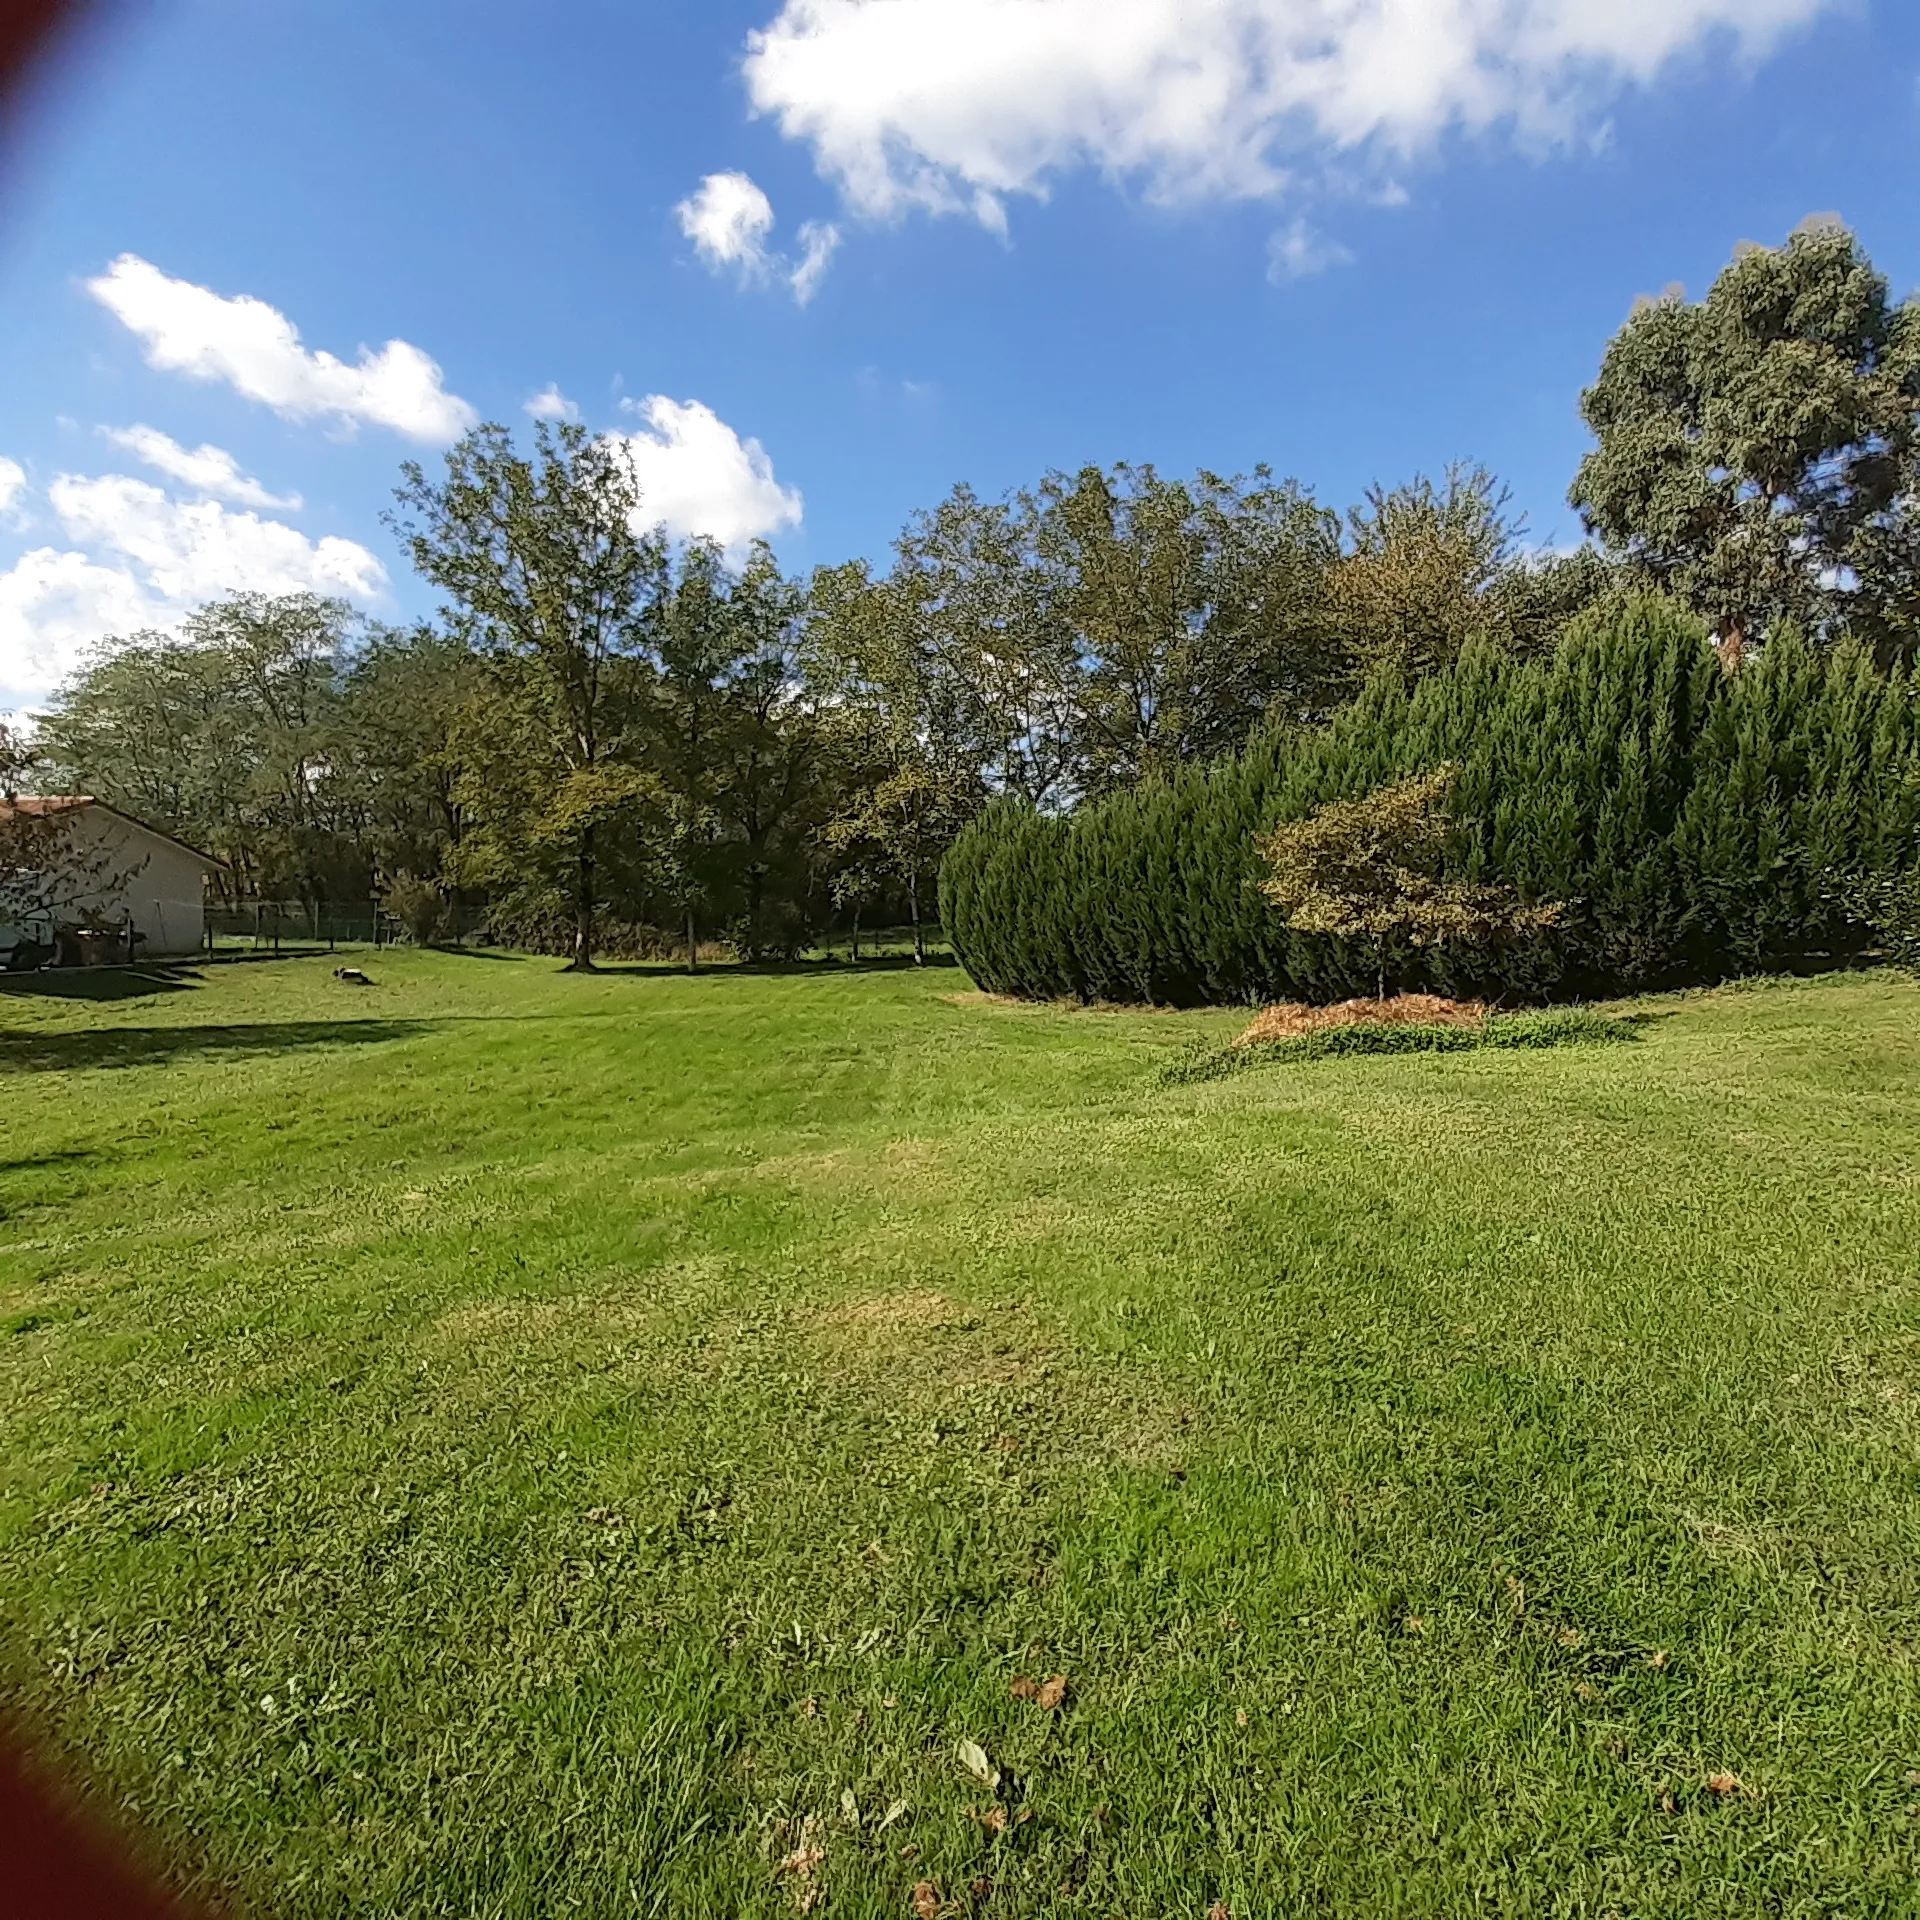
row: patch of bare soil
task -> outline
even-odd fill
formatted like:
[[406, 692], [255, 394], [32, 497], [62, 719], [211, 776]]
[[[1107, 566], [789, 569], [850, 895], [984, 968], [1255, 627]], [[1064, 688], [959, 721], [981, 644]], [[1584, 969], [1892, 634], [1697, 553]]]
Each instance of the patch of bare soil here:
[[1248, 1046], [1288, 1039], [1328, 1028], [1363, 1024], [1422, 1025], [1468, 1028], [1484, 1025], [1489, 1010], [1483, 1002], [1462, 1002], [1428, 994], [1404, 994], [1383, 999], [1357, 998], [1326, 1006], [1284, 1003], [1263, 1009], [1237, 1039], [1235, 1045]]

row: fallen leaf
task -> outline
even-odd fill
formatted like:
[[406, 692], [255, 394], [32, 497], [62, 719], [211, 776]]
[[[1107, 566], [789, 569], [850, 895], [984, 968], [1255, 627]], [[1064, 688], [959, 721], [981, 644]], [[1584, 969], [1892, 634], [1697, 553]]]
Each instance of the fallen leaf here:
[[912, 1899], [912, 1910], [916, 1920], [937, 1920], [941, 1904], [941, 1895], [937, 1882], [923, 1880], [915, 1884]]
[[984, 1904], [991, 1899], [994, 1888], [992, 1880], [986, 1876], [978, 1876], [971, 1882], [969, 1890], [973, 1900], [978, 1904]]
[[889, 1804], [878, 1824], [878, 1830], [884, 1830], [905, 1817], [909, 1810], [909, 1804], [903, 1799], [897, 1799]]
[[996, 1804], [984, 1813], [976, 1816], [984, 1827], [997, 1834], [1006, 1832], [1008, 1824], [1008, 1816], [1006, 1808]]
[[903, 1862], [910, 1863], [916, 1860], [920, 1857], [921, 1850], [917, 1844], [909, 1843], [901, 1848], [900, 1858]]
[[804, 1842], [780, 1861], [779, 1870], [790, 1873], [801, 1879], [810, 1879], [825, 1859], [825, 1850], [817, 1845]]
[[843, 1817], [850, 1826], [858, 1827], [860, 1820], [857, 1798], [852, 1789], [844, 1789], [841, 1798], [841, 1809]]
[[1707, 1783], [1710, 1791], [1720, 1796], [1728, 1796], [1740, 1792], [1743, 1784], [1738, 1776], [1730, 1772], [1722, 1771], [1711, 1775]]
[[1670, 1656], [1666, 1651], [1662, 1650], [1649, 1654], [1646, 1658], [1646, 1665], [1655, 1670], [1664, 1670], [1669, 1664]]
[[1233, 1920], [1230, 1910], [1223, 1901], [1216, 1900], [1208, 1910], [1207, 1920]]
[[801, 1704], [800, 1710], [804, 1717], [811, 1719], [819, 1718], [819, 1707], [816, 1697], [808, 1696]]
[[1066, 1699], [1069, 1689], [1069, 1682], [1066, 1675], [1053, 1675], [1036, 1693], [1035, 1702], [1042, 1710], [1050, 1713], [1058, 1711]]
[[1040, 1691], [1040, 1684], [1030, 1677], [1022, 1676], [1014, 1679], [1010, 1686], [1010, 1694], [1015, 1700], [1030, 1701], [1036, 1699]]
[[1244, 1729], [1249, 1725], [1249, 1716], [1244, 1709], [1238, 1709], [1235, 1716], [1237, 1727]]
[[1573, 1690], [1576, 1698], [1584, 1702], [1590, 1702], [1599, 1698], [1598, 1690], [1589, 1683], [1581, 1682]]
[[997, 1791], [1000, 1781], [1000, 1775], [983, 1748], [976, 1742], [968, 1740], [959, 1743], [958, 1757], [967, 1770], [991, 1790]]

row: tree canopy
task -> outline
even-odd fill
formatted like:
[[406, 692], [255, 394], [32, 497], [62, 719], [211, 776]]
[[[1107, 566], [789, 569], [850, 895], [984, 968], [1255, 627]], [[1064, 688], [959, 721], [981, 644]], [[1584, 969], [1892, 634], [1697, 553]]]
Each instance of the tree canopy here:
[[1791, 622], [1823, 636], [1849, 626], [1889, 657], [1911, 653], [1920, 609], [1920, 524], [1915, 521], [1920, 448], [1920, 306], [1896, 302], [1852, 233], [1836, 221], [1812, 220], [1776, 249], [1746, 246], [1697, 304], [1676, 290], [1640, 304], [1609, 348], [1582, 410], [1599, 443], [1583, 463], [1569, 496], [1587, 524], [1636, 574], [1670, 592], [1708, 619], [1729, 664], [1737, 665], [1748, 645]]
[[[672, 540], [652, 522], [623, 444], [571, 424], [469, 432], [435, 472], [404, 467], [391, 525], [442, 604], [435, 620], [395, 631], [313, 596], [234, 595], [199, 610], [175, 634], [135, 633], [106, 643], [39, 717], [37, 783], [87, 789], [221, 856], [240, 895], [313, 901], [380, 898], [423, 934], [479, 909], [499, 933], [591, 963], [602, 943], [698, 959], [716, 940], [750, 956], [792, 953], [826, 928], [924, 921], [947, 849], [981, 810], [1005, 801], [1029, 823], [1140, 806], [1208, 769], [1320, 734], [1369, 701], [1410, 694], [1478, 660], [1549, 662], [1569, 632], [1651, 588], [1700, 618], [1729, 668], [1785, 642], [1838, 652], [1851, 636], [1885, 666], [1912, 656], [1920, 626], [1920, 307], [1896, 302], [1850, 232], [1812, 221], [1776, 249], [1744, 248], [1698, 303], [1674, 292], [1639, 307], [1610, 346], [1583, 405], [1596, 439], [1571, 492], [1595, 540], [1569, 553], [1535, 551], [1497, 478], [1470, 462], [1372, 489], [1343, 512], [1268, 469], [1172, 477], [1143, 462], [1052, 471], [995, 499], [962, 484], [907, 521], [888, 553], [787, 576], [770, 550]], [[1170, 862], [1222, 857], [1167, 847]]]

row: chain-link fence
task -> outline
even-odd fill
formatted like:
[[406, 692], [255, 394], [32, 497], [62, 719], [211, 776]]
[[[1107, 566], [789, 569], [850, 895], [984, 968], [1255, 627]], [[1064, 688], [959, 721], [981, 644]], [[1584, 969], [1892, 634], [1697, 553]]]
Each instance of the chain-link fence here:
[[[376, 902], [249, 902], [208, 906], [205, 916], [205, 950], [210, 958], [221, 954], [332, 950], [343, 945], [383, 946], [406, 943], [410, 937], [400, 919]], [[462, 944], [484, 931], [484, 915], [473, 911], [449, 911], [434, 944]]]

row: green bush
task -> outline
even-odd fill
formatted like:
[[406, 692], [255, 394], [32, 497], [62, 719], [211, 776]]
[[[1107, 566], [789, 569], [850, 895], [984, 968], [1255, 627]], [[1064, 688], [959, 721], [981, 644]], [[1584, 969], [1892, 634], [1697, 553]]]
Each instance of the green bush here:
[[1565, 1046], [1621, 1044], [1638, 1038], [1632, 1023], [1584, 1009], [1562, 1008], [1494, 1017], [1478, 1028], [1398, 1022], [1360, 1022], [1318, 1029], [1280, 1039], [1199, 1050], [1178, 1060], [1161, 1074], [1162, 1085], [1181, 1085], [1228, 1077], [1267, 1064], [1306, 1062], [1336, 1056], [1437, 1052], [1454, 1053], [1488, 1049], [1542, 1049]]
[[413, 944], [423, 947], [434, 945], [447, 937], [454, 924], [449, 903], [438, 884], [403, 871], [389, 882], [385, 897], [385, 907], [402, 925]]
[[1390, 958], [1389, 987], [1508, 1001], [1582, 997], [1697, 982], [1859, 952], [1871, 936], [1836, 899], [1831, 876], [1901, 871], [1920, 825], [1920, 729], [1910, 680], [1880, 672], [1858, 646], [1817, 649], [1787, 632], [1729, 677], [1697, 622], [1659, 599], [1639, 599], [1578, 621], [1551, 658], [1524, 661], [1483, 646], [1414, 686], [1380, 680], [1321, 731], [1262, 738], [1242, 756], [1055, 817], [1003, 802], [961, 834], [942, 871], [942, 915], [961, 959], [981, 988], [1025, 997], [1191, 1004], [1340, 999], [1376, 989], [1372, 944], [1292, 931], [1262, 897], [1258, 837], [1330, 800], [1357, 798], [1414, 773], [1453, 764], [1448, 870], [1465, 881], [1510, 886], [1524, 902], [1566, 902], [1558, 924], [1509, 949], [1401, 951]]
[[1877, 949], [1891, 962], [1920, 977], [1920, 865], [1902, 870], [1869, 875], [1856, 882], [1848, 897], [1856, 917], [1871, 930]]

